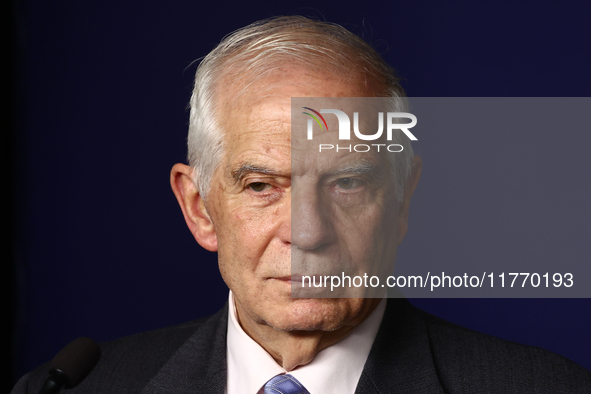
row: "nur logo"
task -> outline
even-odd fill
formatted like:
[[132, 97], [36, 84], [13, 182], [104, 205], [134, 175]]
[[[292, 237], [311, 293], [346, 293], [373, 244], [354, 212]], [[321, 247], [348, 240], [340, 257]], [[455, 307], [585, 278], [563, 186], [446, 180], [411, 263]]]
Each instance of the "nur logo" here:
[[[389, 112], [385, 114], [382, 112], [378, 112], [378, 130], [373, 134], [362, 134], [359, 128], [359, 112], [353, 112], [353, 131], [355, 135], [359, 140], [368, 141], [373, 141], [378, 139], [383, 135], [384, 129], [384, 123], [386, 123], [386, 137], [388, 141], [392, 141], [393, 130], [401, 130], [411, 141], [417, 141], [417, 138], [408, 130], [417, 124], [417, 120], [416, 116], [410, 113], [402, 112]], [[319, 125], [321, 131], [328, 130], [328, 126], [326, 121], [322, 114], [332, 114], [336, 115], [339, 126], [339, 140], [351, 140], [351, 122], [349, 117], [344, 111], [333, 109], [321, 109], [319, 112], [309, 107], [301, 107], [310, 112], [302, 112], [312, 118], [307, 121], [307, 140], [313, 140], [313, 128], [314, 120]], [[343, 150], [349, 150], [353, 149], [358, 152], [367, 152], [372, 148], [366, 144], [359, 144], [354, 146], [342, 147], [336, 146], [336, 151]], [[402, 145], [398, 144], [387, 145], [388, 152], [399, 152], [403, 150]], [[334, 149], [335, 146], [331, 144], [319, 144], [320, 152], [324, 149]], [[396, 121], [399, 119], [410, 119], [409, 123], [400, 123]], [[379, 150], [381, 146], [386, 146], [386, 144], [370, 144]]]

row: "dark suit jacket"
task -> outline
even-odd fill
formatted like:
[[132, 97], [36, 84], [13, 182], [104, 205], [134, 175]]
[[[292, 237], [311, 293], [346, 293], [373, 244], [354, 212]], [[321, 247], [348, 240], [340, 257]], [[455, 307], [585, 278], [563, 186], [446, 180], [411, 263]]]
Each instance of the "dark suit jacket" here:
[[[358, 394], [385, 393], [591, 393], [591, 372], [562, 357], [541, 349], [521, 345], [474, 332], [439, 319], [414, 307], [406, 299], [389, 299], [383, 320], [356, 390]], [[139, 393], [147, 394], [223, 393], [226, 382], [226, 346], [227, 306], [213, 316], [173, 327], [144, 333], [102, 344], [102, 356], [100, 362], [87, 379], [67, 393]], [[37, 393], [47, 375], [48, 366], [44, 365], [21, 379], [15, 387], [12, 393]]]

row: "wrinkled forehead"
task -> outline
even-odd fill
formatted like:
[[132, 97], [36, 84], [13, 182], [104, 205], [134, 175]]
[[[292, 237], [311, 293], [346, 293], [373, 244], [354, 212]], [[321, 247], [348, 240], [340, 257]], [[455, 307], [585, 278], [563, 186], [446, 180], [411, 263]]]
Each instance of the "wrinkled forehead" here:
[[[225, 135], [226, 147], [232, 149], [241, 149], [240, 144], [247, 144], [253, 149], [266, 149], [268, 140], [284, 145], [286, 141], [291, 145], [285, 159], [292, 161], [292, 170], [298, 173], [303, 171], [314, 172], [333, 171], [360, 163], [371, 163], [376, 169], [383, 165], [382, 155], [377, 152], [367, 152], [361, 155], [356, 151], [347, 152], [343, 150], [318, 155], [314, 148], [319, 143], [329, 144], [338, 137], [339, 119], [334, 115], [319, 115], [315, 109], [332, 108], [348, 113], [359, 112], [360, 116], [356, 123], [351, 115], [351, 126], [358, 125], [365, 131], [378, 128], [378, 120], [375, 116], [378, 101], [364, 101], [364, 107], [360, 109], [357, 100], [344, 100], [343, 97], [373, 97], [375, 91], [362, 74], [338, 75], [300, 67], [283, 67], [274, 70], [264, 77], [253, 81], [247, 77], [234, 80], [228, 79], [222, 90], [218, 94], [223, 98], [218, 116]], [[314, 132], [314, 141], [307, 140], [307, 134], [298, 132], [304, 130], [310, 117], [304, 113], [311, 114], [318, 123]], [[298, 97], [308, 98], [305, 105], [294, 105], [294, 99]], [[363, 142], [353, 134], [352, 142]]]

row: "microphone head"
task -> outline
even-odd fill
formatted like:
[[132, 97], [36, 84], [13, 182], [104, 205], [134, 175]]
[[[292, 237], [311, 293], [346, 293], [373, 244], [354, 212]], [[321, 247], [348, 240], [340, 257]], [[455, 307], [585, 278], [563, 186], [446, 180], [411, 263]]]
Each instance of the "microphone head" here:
[[63, 348], [53, 359], [50, 364], [51, 370], [58, 370], [64, 373], [67, 377], [67, 381], [64, 387], [68, 389], [75, 387], [86, 378], [86, 377], [96, 365], [101, 355], [101, 349], [94, 340], [86, 337], [80, 337]]

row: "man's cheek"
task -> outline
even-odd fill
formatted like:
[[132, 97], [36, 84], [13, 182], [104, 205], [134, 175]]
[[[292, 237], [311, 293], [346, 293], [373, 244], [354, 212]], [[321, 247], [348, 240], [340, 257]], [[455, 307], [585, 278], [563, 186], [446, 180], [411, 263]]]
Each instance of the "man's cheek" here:
[[277, 225], [276, 215], [266, 210], [249, 210], [236, 215], [234, 224], [239, 224], [239, 230], [246, 239], [251, 242], [258, 240], [262, 242], [266, 239], [272, 238]]

